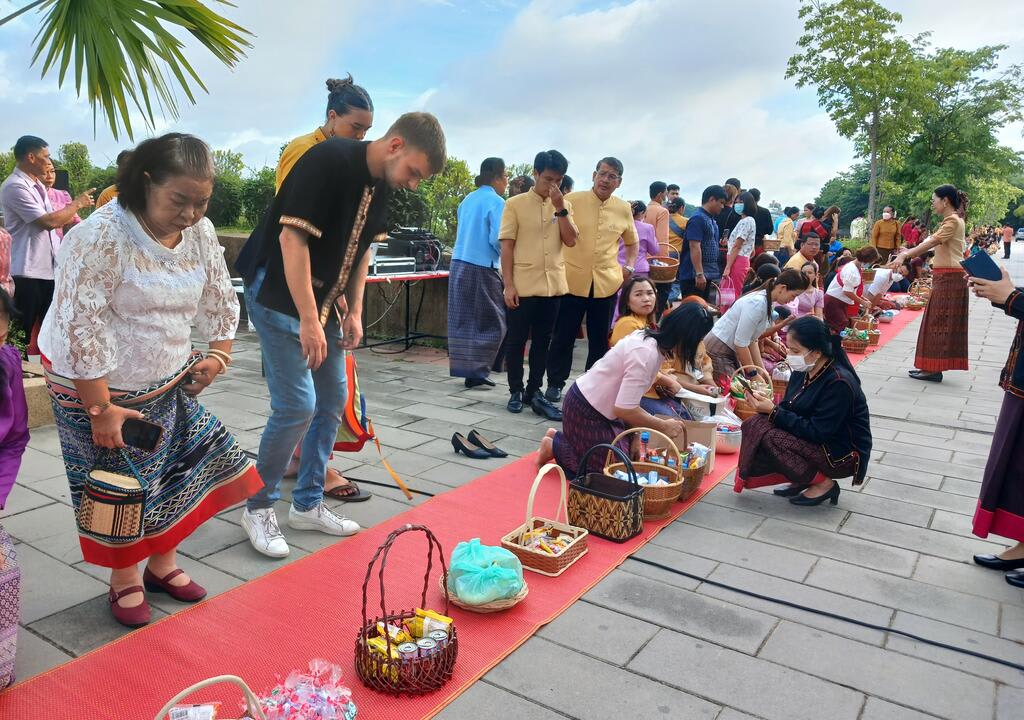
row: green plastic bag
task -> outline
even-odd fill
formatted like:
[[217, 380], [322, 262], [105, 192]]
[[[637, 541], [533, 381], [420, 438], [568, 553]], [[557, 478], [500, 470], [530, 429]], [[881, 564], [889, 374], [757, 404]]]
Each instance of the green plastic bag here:
[[522, 567], [520, 561], [513, 553], [500, 547], [486, 546], [481, 544], [478, 537], [466, 542], [461, 542], [455, 548], [452, 554], [449, 569], [449, 589], [462, 602], [469, 605], [479, 605], [516, 596], [522, 589], [524, 584]]

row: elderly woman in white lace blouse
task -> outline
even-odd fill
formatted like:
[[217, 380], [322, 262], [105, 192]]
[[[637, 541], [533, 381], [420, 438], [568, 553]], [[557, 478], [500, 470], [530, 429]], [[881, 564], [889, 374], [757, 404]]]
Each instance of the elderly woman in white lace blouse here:
[[[141, 143], [118, 173], [119, 198], [98, 210], [66, 236], [57, 258], [54, 300], [41, 328], [40, 340], [85, 561], [111, 568], [109, 603], [116, 620], [133, 628], [149, 621], [151, 613], [143, 591], [161, 592], [186, 603], [200, 600], [207, 592], [177, 567], [176, 546], [212, 515], [248, 497], [263, 486], [256, 472], [226, 428], [194, 399], [227, 368], [240, 309], [212, 223], [203, 217], [213, 188], [213, 164], [208, 146], [196, 137], [173, 133]], [[111, 489], [97, 484], [95, 469], [136, 481], [146, 491], [140, 523], [121, 506], [93, 502]], [[154, 448], [138, 438], [127, 447], [122, 426], [142, 420], [160, 426], [162, 433]], [[191, 347], [192, 325], [210, 343], [205, 357]], [[149, 560], [141, 577], [137, 563]]]

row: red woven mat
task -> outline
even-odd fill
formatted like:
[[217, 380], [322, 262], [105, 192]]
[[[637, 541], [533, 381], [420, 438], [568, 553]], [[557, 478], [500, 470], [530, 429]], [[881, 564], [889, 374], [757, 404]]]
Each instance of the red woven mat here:
[[[485, 544], [498, 545], [502, 535], [524, 522], [526, 498], [535, 473], [532, 455], [435, 498], [354, 537], [317, 552], [209, 600], [175, 614], [0, 693], [0, 718], [151, 720], [163, 704], [183, 688], [211, 676], [230, 674], [242, 676], [258, 694], [272, 687], [292, 670], [305, 667], [310, 659], [321, 658], [340, 664], [363, 718], [403, 720], [431, 717], [543, 626], [558, 615], [692, 505], [735, 468], [736, 455], [718, 456], [717, 466], [690, 501], [675, 504], [671, 518], [645, 523], [643, 534], [622, 545], [590, 537], [588, 554], [557, 579], [526, 572], [530, 593], [523, 603], [504, 613], [481, 615], [450, 608], [459, 631], [460, 649], [455, 675], [444, 688], [428, 696], [395, 699], [363, 688], [353, 669], [354, 641], [361, 619], [361, 589], [369, 559], [390, 531], [406, 523], [428, 525], [438, 537], [448, 557], [457, 542], [478, 536]], [[388, 609], [411, 608], [419, 603], [425, 559], [426, 540], [417, 538], [397, 543], [388, 561]], [[234, 717], [241, 695], [228, 687], [204, 691], [198, 698], [225, 700], [223, 717]], [[558, 485], [551, 477], [538, 495], [537, 510], [542, 515], [555, 509]], [[920, 313], [902, 312], [893, 323], [880, 326], [883, 345]], [[436, 565], [428, 590], [428, 605], [443, 610]], [[380, 606], [376, 595], [370, 595], [370, 607]]]

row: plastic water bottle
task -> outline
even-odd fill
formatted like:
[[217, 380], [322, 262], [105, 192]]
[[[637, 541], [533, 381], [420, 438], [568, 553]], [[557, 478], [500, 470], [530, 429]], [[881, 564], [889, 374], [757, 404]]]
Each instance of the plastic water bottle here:
[[641, 448], [640, 462], [646, 462], [648, 457], [648, 447], [650, 439], [650, 434], [646, 431], [642, 431], [640, 436]]

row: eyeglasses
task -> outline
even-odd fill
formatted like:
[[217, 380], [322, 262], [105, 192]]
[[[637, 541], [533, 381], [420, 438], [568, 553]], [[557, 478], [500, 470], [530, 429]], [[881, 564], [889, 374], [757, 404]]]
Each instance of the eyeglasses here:
[[608, 180], [612, 182], [615, 182], [621, 179], [621, 176], [617, 175], [617, 174], [605, 171], [597, 172], [597, 178]]

